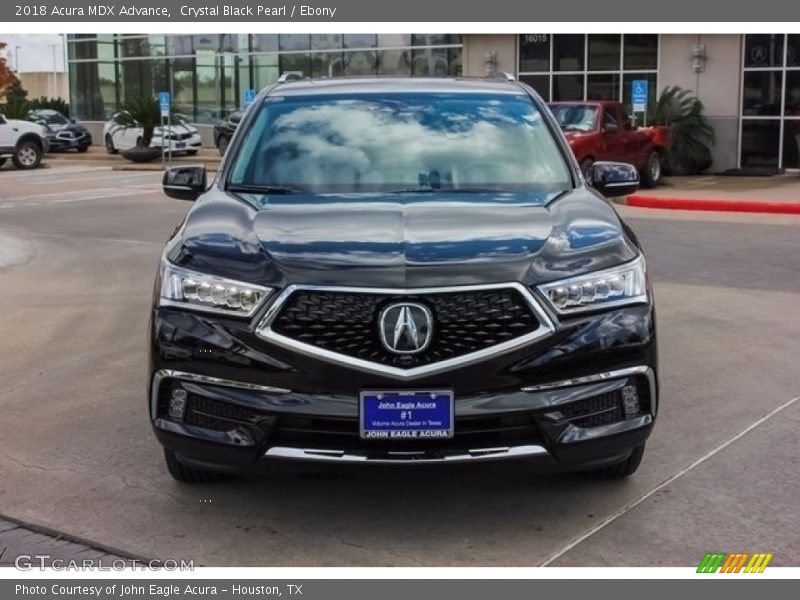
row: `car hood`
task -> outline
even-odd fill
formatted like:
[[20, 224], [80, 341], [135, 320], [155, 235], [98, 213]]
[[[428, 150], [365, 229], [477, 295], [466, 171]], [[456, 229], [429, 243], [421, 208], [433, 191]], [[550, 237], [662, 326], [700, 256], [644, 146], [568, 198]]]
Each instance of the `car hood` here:
[[203, 198], [191, 210], [169, 257], [173, 262], [201, 271], [251, 282], [282, 287], [291, 283], [388, 287], [420, 287], [517, 281], [532, 284], [619, 264], [635, 257], [638, 252], [612, 208], [592, 192], [581, 189], [559, 194], [421, 194], [369, 196], [244, 195], [239, 199], [215, 190]]
[[40, 124], [29, 121], [13, 119], [6, 119], [7, 123], [15, 128], [19, 131], [32, 132], [42, 136], [46, 136], [46, 128]]

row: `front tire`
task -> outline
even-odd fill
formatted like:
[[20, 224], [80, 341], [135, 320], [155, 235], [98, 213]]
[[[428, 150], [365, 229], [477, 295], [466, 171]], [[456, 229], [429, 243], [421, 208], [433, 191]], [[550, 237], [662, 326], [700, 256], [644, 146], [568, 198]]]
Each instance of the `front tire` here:
[[177, 481], [188, 483], [204, 483], [212, 481], [219, 478], [218, 474], [211, 472], [186, 466], [178, 460], [174, 451], [168, 449], [164, 449], [165, 460], [168, 472]]
[[105, 147], [108, 154], [115, 154], [119, 151], [115, 147], [112, 138], [110, 134], [106, 134], [105, 139]]
[[187, 156], [193, 156], [197, 155], [198, 151], [199, 150], [187, 150], [186, 153]]
[[644, 168], [641, 174], [642, 187], [651, 188], [657, 187], [661, 179], [662, 169], [662, 162], [661, 155], [656, 151], [652, 151], [649, 155]]
[[6, 162], [7, 159], [5, 158], [0, 158], [0, 168], [2, 168]]
[[41, 146], [31, 141], [22, 141], [17, 147], [12, 159], [15, 166], [19, 169], [27, 170], [37, 168], [41, 161], [43, 154]]
[[645, 450], [645, 445], [643, 444], [634, 448], [629, 457], [622, 461], [602, 468], [593, 470], [587, 473], [591, 476], [600, 479], [622, 479], [632, 475], [638, 470]]

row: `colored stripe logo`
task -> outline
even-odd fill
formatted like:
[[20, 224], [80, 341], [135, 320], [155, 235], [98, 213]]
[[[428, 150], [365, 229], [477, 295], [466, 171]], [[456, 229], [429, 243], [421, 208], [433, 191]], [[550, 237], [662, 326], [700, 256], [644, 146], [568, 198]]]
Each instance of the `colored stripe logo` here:
[[714, 573], [718, 572], [723, 573], [763, 573], [773, 556], [773, 553], [729, 553], [715, 552], [706, 554], [697, 569], [696, 573]]

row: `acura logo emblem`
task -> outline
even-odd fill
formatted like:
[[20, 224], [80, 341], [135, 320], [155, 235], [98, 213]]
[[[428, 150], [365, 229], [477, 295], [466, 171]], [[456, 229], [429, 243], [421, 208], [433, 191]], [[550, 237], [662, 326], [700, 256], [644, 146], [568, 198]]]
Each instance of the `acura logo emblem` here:
[[422, 304], [406, 302], [388, 305], [380, 314], [378, 323], [380, 339], [385, 348], [397, 354], [413, 354], [423, 351], [428, 345], [431, 339], [433, 327], [433, 318], [429, 309]]

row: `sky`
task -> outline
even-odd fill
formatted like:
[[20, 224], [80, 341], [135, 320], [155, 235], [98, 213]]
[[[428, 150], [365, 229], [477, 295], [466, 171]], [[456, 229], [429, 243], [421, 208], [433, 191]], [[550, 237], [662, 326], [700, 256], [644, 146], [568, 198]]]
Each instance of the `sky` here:
[[63, 43], [62, 38], [56, 34], [34, 34], [22, 35], [0, 34], [0, 42], [5, 42], [7, 47], [4, 51], [7, 62], [11, 68], [17, 69], [17, 56], [15, 56], [15, 48], [19, 45], [19, 72], [41, 71], [53, 72], [53, 50], [50, 44], [56, 44], [56, 71], [64, 71]]

